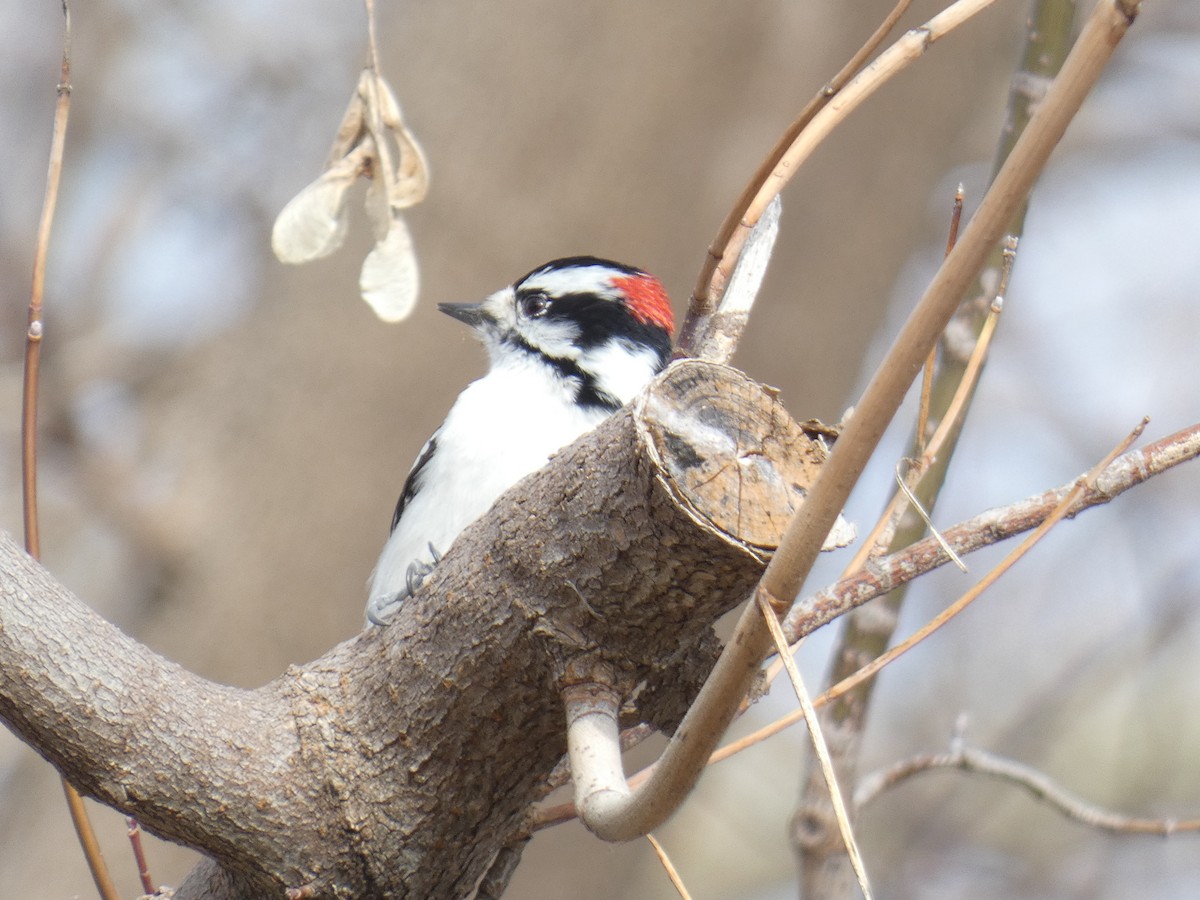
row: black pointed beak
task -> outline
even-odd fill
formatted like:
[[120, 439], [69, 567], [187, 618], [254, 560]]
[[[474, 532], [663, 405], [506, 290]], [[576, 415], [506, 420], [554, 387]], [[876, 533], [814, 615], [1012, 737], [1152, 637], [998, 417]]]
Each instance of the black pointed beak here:
[[473, 328], [477, 328], [493, 321], [493, 316], [483, 308], [483, 303], [438, 303], [438, 310], [460, 321]]

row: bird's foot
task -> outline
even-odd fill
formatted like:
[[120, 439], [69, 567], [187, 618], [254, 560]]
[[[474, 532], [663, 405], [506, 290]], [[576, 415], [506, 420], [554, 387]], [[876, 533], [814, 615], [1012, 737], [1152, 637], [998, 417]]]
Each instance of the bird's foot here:
[[367, 603], [366, 614], [369, 623], [379, 626], [383, 625], [394, 615], [405, 600], [414, 595], [442, 557], [431, 542], [428, 546], [433, 562], [418, 559], [411, 562], [406, 571], [404, 588], [394, 594], [371, 597]]

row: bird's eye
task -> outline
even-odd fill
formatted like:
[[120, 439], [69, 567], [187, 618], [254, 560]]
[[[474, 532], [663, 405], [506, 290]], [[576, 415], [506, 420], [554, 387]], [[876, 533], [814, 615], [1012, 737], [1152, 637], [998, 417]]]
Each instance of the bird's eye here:
[[551, 303], [549, 296], [541, 291], [525, 294], [521, 298], [520, 303], [522, 312], [526, 317], [533, 318], [537, 318], [543, 315], [549, 310]]

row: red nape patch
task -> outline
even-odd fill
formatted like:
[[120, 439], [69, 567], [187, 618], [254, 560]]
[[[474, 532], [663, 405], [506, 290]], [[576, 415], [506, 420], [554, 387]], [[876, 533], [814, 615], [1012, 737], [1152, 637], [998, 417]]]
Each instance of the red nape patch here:
[[612, 278], [613, 285], [627, 296], [629, 310], [640, 323], [658, 326], [670, 334], [674, 332], [674, 318], [668, 295], [659, 280], [650, 274], [639, 274]]

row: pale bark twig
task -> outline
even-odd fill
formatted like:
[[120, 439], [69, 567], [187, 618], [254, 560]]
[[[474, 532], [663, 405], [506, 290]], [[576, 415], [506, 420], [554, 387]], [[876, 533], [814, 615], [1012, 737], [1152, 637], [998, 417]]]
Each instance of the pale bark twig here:
[[808, 727], [811, 744], [819, 763], [824, 777], [829, 799], [835, 812], [844, 847], [850, 859], [861, 891], [866, 900], [872, 900], [872, 893], [866, 869], [855, 836], [822, 729], [808, 691], [803, 681], [779, 622], [767, 597], [760, 592], [755, 599], [774, 642], [776, 650], [788, 674], [800, 706], [800, 710]]
[[1108, 810], [1090, 803], [1069, 791], [1038, 769], [1002, 756], [957, 742], [945, 753], [916, 755], [863, 778], [855, 797], [855, 807], [860, 809], [886, 791], [916, 775], [940, 769], [954, 769], [995, 778], [1021, 788], [1037, 799], [1042, 800], [1065, 817], [1092, 828], [1119, 834], [1143, 834], [1165, 836], [1179, 833], [1200, 831], [1200, 819], [1159, 819], [1130, 816]]
[[127, 834], [130, 841], [131, 848], [138, 870], [138, 874], [144, 893], [149, 894], [155, 893], [155, 888], [145, 855], [141, 829], [137, 819], [132, 816], [126, 816]]
[[647, 834], [646, 837], [673, 886], [683, 900], [691, 900], [691, 896], [665, 850], [657, 839], [651, 834]]

